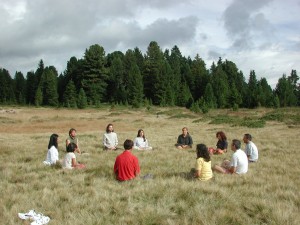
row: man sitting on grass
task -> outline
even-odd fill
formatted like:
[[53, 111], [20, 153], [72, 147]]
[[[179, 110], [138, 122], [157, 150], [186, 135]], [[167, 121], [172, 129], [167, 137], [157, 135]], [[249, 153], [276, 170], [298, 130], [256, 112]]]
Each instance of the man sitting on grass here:
[[248, 158], [249, 162], [257, 162], [258, 158], [258, 151], [257, 147], [252, 141], [252, 136], [249, 134], [244, 134], [243, 140], [246, 145], [245, 150], [245, 152]]
[[231, 148], [234, 152], [233, 154], [230, 163], [228, 160], [224, 160], [224, 161], [221, 166], [217, 165], [216, 164], [213, 168], [214, 171], [225, 174], [243, 174], [247, 173], [248, 169], [248, 159], [245, 153], [245, 152], [240, 149], [241, 145], [241, 143], [239, 140], [235, 139], [233, 140], [232, 141]]
[[120, 181], [125, 181], [133, 179], [138, 176], [140, 172], [140, 168], [138, 160], [138, 158], [131, 153], [134, 144], [132, 140], [127, 139], [124, 143], [124, 152], [117, 156], [114, 166], [114, 172], [117, 180]]

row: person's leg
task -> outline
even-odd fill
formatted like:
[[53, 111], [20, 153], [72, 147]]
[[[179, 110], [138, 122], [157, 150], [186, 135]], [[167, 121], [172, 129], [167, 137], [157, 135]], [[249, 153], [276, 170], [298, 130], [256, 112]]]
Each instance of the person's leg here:
[[222, 167], [223, 166], [215, 165], [212, 169], [217, 172], [220, 173], [224, 174], [228, 173], [227, 169], [226, 169]]
[[210, 147], [208, 150], [210, 154], [213, 154], [214, 152], [214, 148]]
[[217, 149], [217, 154], [223, 154], [225, 152], [221, 149]]

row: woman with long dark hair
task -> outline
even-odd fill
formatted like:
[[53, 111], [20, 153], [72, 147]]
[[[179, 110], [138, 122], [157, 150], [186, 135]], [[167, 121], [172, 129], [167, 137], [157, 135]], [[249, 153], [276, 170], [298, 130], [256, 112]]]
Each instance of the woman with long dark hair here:
[[134, 149], [141, 150], [152, 150], [152, 148], [153, 147], [149, 146], [148, 141], [145, 136], [145, 132], [141, 129], [139, 129], [137, 135], [137, 136], [134, 140]]
[[60, 137], [56, 134], [52, 134], [50, 137], [49, 143], [48, 146], [48, 150], [46, 159], [43, 163], [46, 165], [52, 165], [57, 164], [55, 163], [59, 161], [58, 146], [58, 137]]
[[196, 149], [197, 157], [195, 171], [194, 177], [202, 181], [206, 181], [211, 179], [213, 176], [212, 170], [211, 167], [211, 160], [209, 152], [207, 147], [203, 144], [198, 144]]

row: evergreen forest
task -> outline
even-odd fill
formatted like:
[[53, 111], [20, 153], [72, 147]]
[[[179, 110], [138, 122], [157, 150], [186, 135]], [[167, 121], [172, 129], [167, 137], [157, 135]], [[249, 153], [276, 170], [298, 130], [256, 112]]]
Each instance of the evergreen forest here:
[[135, 108], [152, 105], [163, 106], [176, 106], [185, 107], [195, 112], [206, 112], [210, 109], [217, 108], [231, 108], [236, 110], [240, 108], [273, 107], [291, 107], [300, 105], [300, 87], [296, 70], [292, 70], [289, 75], [283, 74], [273, 90], [265, 78], [257, 79], [254, 69], [246, 78], [233, 62], [220, 58], [208, 68], [203, 60], [197, 54], [194, 59], [182, 56], [180, 50], [176, 45], [171, 49], [162, 50], [156, 41], [151, 41], [144, 55], [138, 47], [127, 50], [125, 54], [120, 51], [116, 51], [106, 55], [104, 48], [96, 43], [85, 50], [83, 58], [79, 59], [73, 56], [69, 60], [63, 73], [59, 74], [54, 66], [45, 66], [43, 60], [39, 62], [36, 71], [30, 71], [25, 75], [16, 71], [14, 79], [5, 68], [0, 68], [0, 105], [24, 105], [81, 108], [93, 106], [99, 106], [103, 103], [125, 105], [129, 105]]

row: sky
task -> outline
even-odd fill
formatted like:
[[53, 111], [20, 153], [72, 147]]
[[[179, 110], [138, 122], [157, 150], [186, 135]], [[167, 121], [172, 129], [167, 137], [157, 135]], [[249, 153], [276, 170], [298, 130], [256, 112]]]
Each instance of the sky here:
[[162, 50], [171, 49], [176, 45], [184, 56], [194, 59], [197, 53], [204, 61], [208, 70], [214, 62], [220, 58], [234, 62], [243, 73], [247, 82], [251, 70], [254, 70], [258, 80], [262, 77], [266, 78], [271, 87], [275, 88], [279, 78], [284, 74], [289, 76], [293, 68], [300, 75], [300, 0], [183, 0], [105, 0], [0, 0], [0, 68], [8, 69], [12, 78], [18, 70], [26, 77], [27, 72], [36, 70], [41, 58], [46, 66], [55, 66], [59, 73], [62, 73], [71, 57], [83, 58], [85, 50], [96, 43], [102, 46], [107, 54], [117, 51], [125, 52], [129, 49], [139, 48], [145, 55], [150, 41], [156, 41]]

